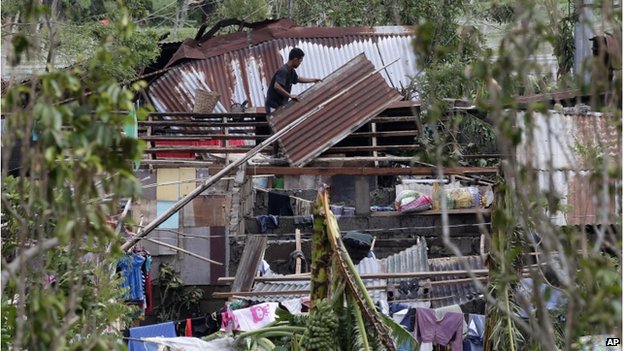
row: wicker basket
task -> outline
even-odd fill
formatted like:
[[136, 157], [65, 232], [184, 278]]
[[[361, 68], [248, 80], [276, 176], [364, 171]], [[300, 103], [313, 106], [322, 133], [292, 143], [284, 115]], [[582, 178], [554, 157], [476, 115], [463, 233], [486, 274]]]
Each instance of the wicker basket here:
[[197, 89], [195, 96], [195, 102], [193, 110], [194, 113], [203, 113], [207, 114], [212, 112], [216, 105], [221, 95], [217, 92], [208, 91], [201, 89]]

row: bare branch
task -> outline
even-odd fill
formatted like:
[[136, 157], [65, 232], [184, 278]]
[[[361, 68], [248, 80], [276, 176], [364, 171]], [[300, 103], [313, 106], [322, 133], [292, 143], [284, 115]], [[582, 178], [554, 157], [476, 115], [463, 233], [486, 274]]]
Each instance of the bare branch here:
[[59, 245], [59, 241], [58, 238], [51, 238], [39, 244], [24, 251], [10, 263], [5, 266], [1, 273], [1, 288], [0, 292], [3, 292], [7, 284], [10, 277], [15, 275], [21, 264], [29, 261], [35, 257]]

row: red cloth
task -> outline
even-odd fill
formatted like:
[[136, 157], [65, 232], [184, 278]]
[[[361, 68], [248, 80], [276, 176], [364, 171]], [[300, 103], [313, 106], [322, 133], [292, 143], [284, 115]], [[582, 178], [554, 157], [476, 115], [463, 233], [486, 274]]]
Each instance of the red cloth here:
[[188, 337], [192, 337], [192, 322], [190, 318], [188, 319], [186, 319], [185, 336]]
[[148, 312], [152, 312], [153, 308], [152, 297], [152, 289], [151, 276], [151, 272], [148, 272], [147, 276], [146, 289], [146, 294], [145, 292], [146, 298], [146, 311]]

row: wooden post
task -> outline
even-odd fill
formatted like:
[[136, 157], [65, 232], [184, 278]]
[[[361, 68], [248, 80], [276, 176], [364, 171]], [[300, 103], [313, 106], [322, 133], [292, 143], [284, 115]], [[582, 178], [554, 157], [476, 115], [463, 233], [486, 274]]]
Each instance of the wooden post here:
[[[301, 252], [301, 236], [300, 229], [296, 229], [295, 232], [295, 240], [296, 250], [297, 252]], [[296, 257], [296, 265], [295, 274], [300, 274], [301, 272], [301, 267], [302, 263], [300, 257]]]
[[[375, 167], [378, 167], [379, 165], [379, 161], [377, 160], [378, 154], [378, 150], [377, 152], [375, 148], [375, 151], [373, 151], [373, 156], [375, 159], [374, 163]], [[371, 123], [371, 131], [372, 133], [376, 133], [377, 129], [376, 128], [376, 123]], [[374, 136], [372, 138], [372, 146], [375, 147], [377, 146], [377, 138], [378, 137]]]
[[[228, 134], [229, 136], [229, 128], [224, 125], [228, 123], [227, 118], [225, 115], [223, 118], [224, 127], [223, 128], [223, 134], [227, 136]], [[225, 155], [225, 165], [227, 165], [229, 163], [230, 159], [230, 155], [231, 154], [227, 153]], [[227, 148], [229, 146], [229, 142], [226, 138], [224, 141], [223, 139], [223, 146]]]

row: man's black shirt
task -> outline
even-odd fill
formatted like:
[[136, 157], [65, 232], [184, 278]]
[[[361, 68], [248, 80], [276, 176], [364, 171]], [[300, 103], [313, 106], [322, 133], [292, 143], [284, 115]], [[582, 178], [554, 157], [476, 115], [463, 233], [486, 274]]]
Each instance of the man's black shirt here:
[[287, 63], [277, 70], [273, 77], [269, 86], [265, 103], [267, 107], [270, 107], [275, 109], [287, 103], [288, 101], [288, 97], [284, 96], [277, 91], [274, 87], [276, 82], [279, 84], [290, 94], [292, 85], [298, 83], [298, 76], [294, 68], [290, 71]]

